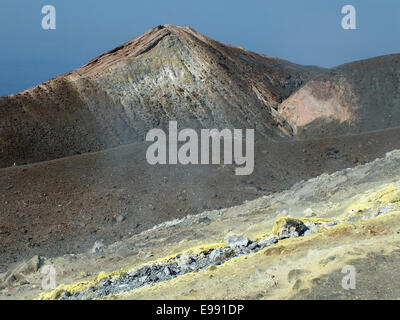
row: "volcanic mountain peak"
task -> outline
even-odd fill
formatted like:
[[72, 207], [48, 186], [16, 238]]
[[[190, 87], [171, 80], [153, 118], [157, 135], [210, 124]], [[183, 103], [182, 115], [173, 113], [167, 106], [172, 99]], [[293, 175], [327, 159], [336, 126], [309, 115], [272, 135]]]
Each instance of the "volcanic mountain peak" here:
[[147, 131], [155, 127], [166, 128], [170, 120], [177, 120], [179, 128], [248, 128], [255, 129], [257, 137], [272, 139], [294, 137], [312, 138], [364, 132], [377, 129], [400, 126], [399, 106], [400, 102], [400, 55], [393, 55], [352, 63], [328, 70], [316, 67], [299, 65], [217, 42], [188, 27], [167, 25], [156, 27], [104, 54], [75, 70], [20, 93], [0, 98], [0, 168], [16, 163], [35, 162], [69, 156], [74, 154], [101, 150], [143, 140]]
[[198, 33], [190, 28], [167, 25], [156, 27], [97, 58], [76, 70], [18, 94], [0, 98], [0, 166], [8, 166], [14, 163], [35, 162], [68, 156], [73, 154], [100, 150], [142, 140], [148, 130], [155, 127], [165, 128], [170, 120], [177, 120], [180, 127], [203, 128], [253, 128], [259, 136], [272, 138], [286, 136], [292, 131], [290, 127], [276, 110], [279, 104], [317, 73], [321, 72], [320, 68], [306, 67], [256, 54], [237, 47], [222, 44]]
[[122, 63], [128, 64], [154, 48], [163, 40], [169, 38], [179, 39], [181, 42], [186, 40], [190, 35], [198, 40], [204, 40], [204, 37], [193, 29], [188, 27], [179, 27], [171, 25], [160, 25], [150, 29], [139, 36], [93, 59], [80, 68], [72, 72], [80, 75], [87, 76], [103, 72], [117, 64]]
[[118, 62], [127, 61], [140, 55], [150, 50], [155, 46], [165, 37], [171, 34], [169, 30], [162, 26], [157, 26], [147, 31], [141, 35], [117, 47], [112, 50], [93, 59], [73, 73], [81, 74], [85, 72], [88, 74], [98, 72], [100, 72]]
[[[251, 52], [241, 47], [223, 44], [201, 34], [191, 27], [177, 26], [168, 24], [155, 27], [127, 42], [100, 56], [93, 59], [82, 67], [76, 70], [83, 75], [90, 75], [91, 71], [100, 72], [115, 64], [123, 62], [130, 63], [135, 59], [146, 53], [157, 46], [162, 41], [175, 41], [181, 45], [192, 51], [212, 51], [210, 53], [223, 55], [233, 60], [236, 57], [240, 57], [244, 60], [249, 59], [258, 59], [262, 58], [267, 59], [272, 68], [275, 64], [285, 64], [285, 67], [292, 70], [308, 72], [312, 71], [315, 73], [324, 69], [317, 67], [307, 67], [299, 65], [277, 58]], [[173, 48], [172, 44], [169, 48]]]
[[[132, 65], [141, 64], [140, 68], [132, 68], [135, 73], [145, 73], [147, 77], [155, 77], [159, 80], [165, 78], [170, 84], [171, 80], [181, 86], [183, 82], [200, 81], [205, 82], [213, 76], [226, 83], [241, 82], [245, 89], [252, 91], [270, 108], [275, 107], [313, 75], [321, 72], [323, 68], [313, 67], [306, 67], [275, 58], [250, 52], [240, 47], [236, 47], [220, 43], [201, 34], [189, 27], [181, 27], [170, 25], [154, 27], [143, 34], [103, 55], [96, 58], [71, 74], [92, 78], [105, 76], [111, 78], [115, 76], [121, 80], [129, 80], [133, 77], [121, 79], [121, 69], [131, 69]], [[72, 77], [73, 81], [78, 78]], [[165, 73], [169, 73], [167, 78]]]

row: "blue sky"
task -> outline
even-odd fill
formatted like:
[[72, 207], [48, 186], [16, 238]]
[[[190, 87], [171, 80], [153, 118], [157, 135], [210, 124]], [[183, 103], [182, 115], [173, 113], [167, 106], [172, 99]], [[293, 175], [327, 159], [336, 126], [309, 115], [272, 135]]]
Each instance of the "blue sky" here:
[[[85, 63], [94, 57], [107, 51], [157, 25], [163, 24], [190, 25], [200, 32], [219, 41], [243, 47], [252, 51], [278, 57], [302, 64], [330, 67], [348, 62], [390, 53], [400, 53], [400, 0], [250, 0], [246, 1], [226, 0], [203, 0], [199, 1], [183, 0], [156, 1], [116, 0], [111, 1], [99, 0], [0, 0], [0, 96], [20, 91], [38, 84], [51, 78], [74, 69]], [[357, 30], [343, 30], [341, 26], [341, 8], [347, 4], [354, 5], [357, 11]], [[57, 30], [44, 31], [41, 26], [42, 15], [41, 8], [47, 4], [54, 5], [57, 11]]]

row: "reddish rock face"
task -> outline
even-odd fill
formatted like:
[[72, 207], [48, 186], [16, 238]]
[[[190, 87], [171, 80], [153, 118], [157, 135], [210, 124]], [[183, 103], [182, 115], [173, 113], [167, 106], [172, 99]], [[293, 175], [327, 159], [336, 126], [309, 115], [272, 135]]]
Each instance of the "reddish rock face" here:
[[396, 54], [346, 64], [332, 69], [315, 77], [287, 99], [279, 107], [279, 113], [290, 125], [297, 136], [306, 138], [343, 135], [351, 133], [360, 133], [400, 126], [400, 55]]
[[314, 95], [311, 86], [314, 84], [309, 84], [295, 93], [281, 104], [279, 108], [280, 113], [291, 126], [296, 134], [299, 133], [299, 129], [307, 126], [318, 120], [336, 121], [342, 124], [342, 123], [354, 121], [356, 117], [347, 104], [343, 97], [346, 87], [338, 86], [334, 83], [329, 83], [332, 87], [327, 90], [332, 91], [325, 98], [319, 99]]

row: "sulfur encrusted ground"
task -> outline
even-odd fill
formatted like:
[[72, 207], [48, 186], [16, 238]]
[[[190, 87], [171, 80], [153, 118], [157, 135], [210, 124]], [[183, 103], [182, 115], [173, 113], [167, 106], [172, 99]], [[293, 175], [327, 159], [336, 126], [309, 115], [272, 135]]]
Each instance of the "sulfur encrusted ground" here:
[[[395, 151], [380, 159], [362, 166], [319, 177], [294, 185], [290, 190], [257, 199], [236, 207], [207, 212], [164, 223], [127, 240], [116, 243], [97, 252], [66, 256], [43, 260], [43, 265], [52, 264], [57, 271], [58, 289], [43, 292], [40, 286], [40, 268], [28, 274], [10, 273], [3, 275], [1, 298], [58, 298], [60, 291], [76, 292], [95, 285], [106, 278], [115, 278], [145, 264], [163, 263], [181, 253], [199, 253], [213, 248], [226, 246], [227, 237], [233, 235], [245, 236], [252, 240], [266, 238], [281, 227], [280, 222], [285, 217], [316, 224], [315, 232], [304, 236], [281, 240], [257, 252], [231, 259], [222, 264], [176, 277], [170, 280], [151, 284], [116, 295], [107, 295], [105, 299], [334, 299], [358, 298], [363, 299], [399, 298], [397, 266], [400, 258], [400, 152]], [[356, 269], [356, 289], [346, 290], [342, 288], [343, 268], [350, 264]]]

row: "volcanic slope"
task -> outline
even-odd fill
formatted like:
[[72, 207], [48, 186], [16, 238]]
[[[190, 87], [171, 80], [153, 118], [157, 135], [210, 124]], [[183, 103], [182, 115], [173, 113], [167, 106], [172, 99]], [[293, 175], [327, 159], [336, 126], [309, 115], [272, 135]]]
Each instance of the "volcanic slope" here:
[[[79, 254], [69, 254], [54, 258], [35, 257], [0, 275], [0, 298], [91, 299], [101, 298], [116, 299], [329, 299], [396, 299], [400, 298], [398, 265], [400, 260], [400, 151], [396, 150], [387, 154], [382, 158], [358, 167], [320, 176], [294, 185], [288, 190], [262, 197], [238, 206], [220, 210], [207, 211], [195, 216], [191, 215], [163, 223], [123, 241], [119, 241], [107, 247], [99, 247], [98, 251]], [[41, 270], [46, 265], [52, 265], [57, 271], [57, 290], [44, 292], [40, 296]], [[356, 290], [346, 290], [343, 286], [343, 267], [352, 265], [356, 272]]]
[[[235, 165], [159, 165], [153, 166], [148, 164], [145, 157], [146, 143], [137, 143], [103, 151], [29, 165], [0, 169], [0, 272], [6, 270], [14, 263], [37, 254], [47, 257], [90, 250], [96, 241], [102, 240], [106, 244], [121, 240], [148, 229], [159, 223], [208, 210], [230, 207], [271, 193], [288, 189], [296, 182], [327, 173], [362, 164], [383, 156], [386, 152], [400, 147], [400, 129], [396, 128], [358, 135], [308, 141], [261, 141], [256, 143], [254, 174], [247, 176], [235, 176]], [[126, 219], [118, 221], [122, 216]]]
[[240, 48], [222, 44], [204, 36], [190, 28], [167, 25], [156, 27], [107, 53], [100, 56], [78, 69], [20, 93], [0, 98], [0, 167], [7, 167], [16, 164], [30, 163], [59, 158], [76, 154], [97, 151], [124, 144], [141, 141], [149, 129], [156, 127], [164, 128], [169, 120], [178, 120], [179, 127], [203, 128], [253, 128], [261, 136], [273, 138], [290, 135], [291, 129], [276, 111], [278, 105], [323, 68], [301, 66], [282, 60], [253, 53]]

